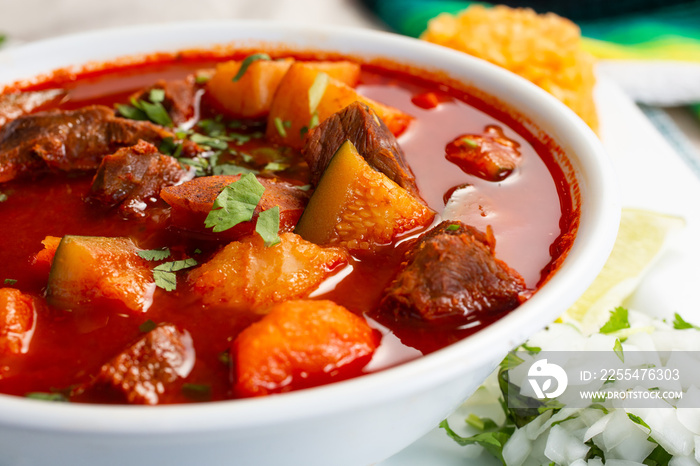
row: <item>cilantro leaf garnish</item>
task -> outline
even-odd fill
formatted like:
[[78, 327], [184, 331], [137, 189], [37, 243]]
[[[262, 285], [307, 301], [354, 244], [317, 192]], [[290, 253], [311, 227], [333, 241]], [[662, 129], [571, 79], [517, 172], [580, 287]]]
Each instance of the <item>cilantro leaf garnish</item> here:
[[474, 141], [470, 136], [464, 136], [466, 137], [462, 137], [461, 140], [464, 144], [471, 148], [475, 148], [479, 146], [478, 142]]
[[259, 214], [256, 224], [256, 231], [263, 239], [266, 247], [269, 247], [279, 243], [281, 240], [278, 235], [280, 223], [280, 210], [278, 206], [274, 206], [273, 208], [265, 210]]
[[211, 78], [212, 77], [206, 74], [197, 74], [194, 79], [196, 84], [206, 84]]
[[326, 90], [329, 80], [329, 76], [323, 72], [319, 72], [316, 76], [313, 83], [308, 90], [309, 113], [314, 114]]
[[275, 117], [273, 121], [275, 127], [279, 135], [283, 138], [287, 137], [287, 133], [285, 128], [290, 126], [290, 122], [288, 121], [284, 121], [280, 118], [279, 117]]
[[624, 362], [624, 357], [623, 348], [620, 339], [616, 339], [613, 348], [614, 351], [622, 362]]
[[452, 224], [446, 227], [447, 232], [448, 231], [455, 231], [459, 230], [460, 226], [457, 224]]
[[225, 134], [226, 127], [222, 121], [221, 115], [217, 115], [217, 117], [213, 119], [205, 119], [201, 120], [196, 124], [209, 136], [214, 137], [218, 137]]
[[0, 202], [3, 202], [7, 200], [8, 199], [8, 195], [4, 193], [0, 192]]
[[169, 248], [162, 248], [164, 249], [144, 250], [138, 251], [138, 255], [142, 258], [146, 260], [153, 261], [158, 261], [163, 260], [170, 256], [171, 252], [170, 252]]
[[68, 402], [67, 397], [60, 393], [33, 392], [31, 392], [24, 395], [28, 398], [45, 401], [60, 402]]
[[173, 123], [167, 111], [162, 104], [165, 96], [164, 90], [160, 89], [152, 89], [149, 93], [149, 97], [150, 101], [131, 99], [131, 106], [123, 104], [117, 104], [116, 108], [119, 114], [126, 118], [136, 120], [149, 120], [164, 127], [172, 127]]
[[157, 324], [152, 320], [149, 319], [144, 322], [138, 327], [140, 332], [145, 333], [147, 333], [151, 331], [156, 328]]
[[172, 291], [176, 289], [177, 280], [175, 272], [185, 269], [193, 267], [197, 265], [197, 261], [192, 258], [187, 258], [189, 259], [167, 262], [159, 265], [153, 269], [153, 275], [156, 286], [157, 286], [168, 291]]
[[446, 432], [454, 441], [463, 446], [475, 444], [482, 446], [487, 451], [500, 460], [505, 465], [502, 453], [503, 447], [514, 431], [514, 427], [510, 426], [505, 426], [490, 432], [485, 432], [469, 437], [462, 437], [451, 429], [446, 419], [439, 424], [439, 427], [444, 429]]
[[214, 175], [232, 175], [245, 174], [249, 173], [254, 174], [258, 173], [258, 171], [253, 169], [231, 164], [225, 164], [221, 165], [214, 166], [212, 170]]
[[674, 329], [682, 330], [687, 329], [693, 329], [700, 330], [700, 327], [697, 326], [690, 323], [686, 321], [677, 313], [674, 314], [674, 318], [673, 325]]
[[288, 164], [277, 162], [270, 162], [262, 169], [265, 171], [282, 171], [288, 168], [289, 166]]
[[271, 60], [271, 58], [268, 54], [262, 53], [256, 53], [258, 54], [253, 54], [245, 58], [242, 63], [237, 73], [231, 81], [235, 82], [239, 81], [243, 76], [247, 70], [250, 65], [254, 62], [258, 60]]
[[211, 386], [206, 384], [200, 384], [186, 383], [182, 385], [182, 392], [186, 397], [191, 399], [200, 401], [207, 400], [211, 398]]
[[217, 197], [211, 210], [204, 221], [207, 228], [213, 228], [213, 232], [219, 232], [227, 230], [242, 222], [249, 221], [253, 218], [254, 211], [262, 196], [265, 189], [255, 177], [253, 174], [249, 173], [244, 175], [238, 180], [225, 187]]
[[190, 140], [200, 145], [209, 147], [215, 149], [222, 150], [226, 150], [229, 144], [220, 138], [217, 138], [203, 135], [198, 133], [195, 133], [190, 136]]
[[607, 334], [613, 333], [622, 329], [631, 328], [628, 319], [628, 311], [626, 308], [618, 306], [614, 310], [610, 311], [610, 317], [608, 321], [600, 328], [600, 333]]
[[8, 278], [4, 280], [4, 284], [6, 285], [10, 285], [11, 286], [16, 284], [18, 280], [16, 279], [12, 279]]
[[651, 432], [652, 429], [651, 429], [649, 425], [638, 416], [631, 413], [627, 413], [627, 415], [631, 421], [646, 428]]
[[170, 155], [178, 159], [182, 151], [182, 144], [176, 143], [173, 137], [165, 137], [161, 142], [158, 149], [161, 153], [166, 155]]

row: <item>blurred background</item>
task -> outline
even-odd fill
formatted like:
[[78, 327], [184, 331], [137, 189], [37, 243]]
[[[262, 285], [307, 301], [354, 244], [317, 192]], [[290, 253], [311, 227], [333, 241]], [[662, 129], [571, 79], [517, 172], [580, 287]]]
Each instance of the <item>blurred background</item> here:
[[[616, 81], [639, 105], [679, 153], [700, 173], [700, 67], [700, 0], [507, 0], [499, 3], [517, 7], [530, 7], [541, 13], [552, 11], [573, 21], [581, 28], [586, 48], [600, 59], [598, 71]], [[27, 42], [75, 32], [112, 27], [181, 21], [222, 19], [271, 19], [311, 25], [319, 24], [380, 29], [417, 37], [425, 30], [430, 19], [443, 12], [455, 14], [474, 2], [459, 0], [199, 0], [195, 2], [182, 0], [0, 0], [0, 47], [11, 47]], [[632, 62], [644, 65], [641, 69], [628, 66]]]

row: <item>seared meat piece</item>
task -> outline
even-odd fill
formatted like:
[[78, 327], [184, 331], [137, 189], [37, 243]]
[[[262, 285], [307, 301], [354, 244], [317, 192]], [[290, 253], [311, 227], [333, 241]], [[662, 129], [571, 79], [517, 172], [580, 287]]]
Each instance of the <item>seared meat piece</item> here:
[[21, 354], [27, 352], [36, 326], [37, 310], [37, 300], [29, 295], [25, 294], [14, 288], [0, 288], [0, 356], [12, 354]]
[[311, 174], [311, 183], [316, 186], [331, 159], [338, 149], [346, 140], [350, 140], [354, 145], [359, 153], [374, 169], [384, 174], [416, 197], [421, 200], [414, 176], [406, 161], [403, 153], [394, 136], [377, 114], [365, 104], [356, 101], [328, 118], [310, 133], [302, 151], [304, 157], [310, 168]]
[[102, 367], [94, 382], [98, 386], [106, 386], [122, 393], [128, 403], [156, 405], [169, 384], [188, 376], [194, 364], [195, 354], [191, 336], [187, 331], [179, 329], [172, 324], [160, 324]]
[[505, 136], [502, 129], [494, 125], [488, 125], [482, 134], [468, 134], [462, 135], [450, 142], [445, 148], [447, 160], [455, 164], [466, 173], [494, 182], [503, 180], [515, 170], [521, 157], [519, 150], [519, 143]]
[[512, 310], [522, 302], [521, 294], [525, 289], [525, 283], [520, 275], [494, 256], [494, 240], [473, 227], [452, 221], [444, 221], [432, 230], [422, 236], [407, 254], [398, 275], [388, 288], [380, 304], [380, 312], [393, 314], [395, 318], [406, 317], [417, 317], [430, 322], [451, 322], [458, 323], [473, 319], [475, 314], [497, 315]]
[[87, 201], [111, 207], [121, 204], [119, 208], [121, 213], [125, 216], [134, 215], [143, 215], [143, 210], [151, 198], [159, 199], [161, 188], [174, 185], [194, 175], [192, 171], [184, 169], [176, 159], [170, 156], [160, 154], [157, 148], [151, 144], [141, 140], [137, 145], [120, 149], [115, 153], [104, 157], [93, 180], [92, 186]]
[[264, 186], [265, 190], [251, 221], [240, 223], [232, 228], [215, 234], [204, 226], [205, 219], [212, 208], [216, 198], [226, 186], [240, 179], [241, 175], [218, 175], [220, 176], [200, 177], [177, 186], [167, 187], [161, 191], [161, 197], [172, 207], [171, 222], [174, 227], [210, 238], [216, 238], [234, 240], [244, 237], [254, 232], [258, 214], [277, 205], [280, 209], [280, 232], [292, 231], [300, 218], [309, 199], [309, 194], [293, 184], [272, 178], [257, 177], [258, 181]]
[[157, 144], [166, 137], [173, 137], [172, 133], [157, 125], [144, 121], [136, 121], [115, 117], [113, 110], [105, 106], [94, 105], [71, 111], [54, 110], [19, 117], [0, 128], [0, 182], [7, 181], [35, 170], [47, 167], [52, 169], [65, 171], [97, 169], [104, 155], [112, 152], [121, 147], [135, 145], [140, 139]]
[[195, 84], [193, 76], [189, 76], [185, 79], [172, 81], [159, 80], [153, 85], [133, 95], [134, 99], [149, 101], [149, 96], [152, 89], [160, 89], [164, 91], [165, 95], [162, 104], [170, 116], [175, 126], [177, 126], [189, 120], [194, 114], [194, 106]]

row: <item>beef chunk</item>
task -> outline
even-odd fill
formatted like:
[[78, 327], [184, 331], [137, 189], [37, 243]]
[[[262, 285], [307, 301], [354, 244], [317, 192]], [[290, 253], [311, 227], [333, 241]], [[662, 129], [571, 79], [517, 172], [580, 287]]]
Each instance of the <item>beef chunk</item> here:
[[182, 80], [167, 81], [163, 80], [158, 81], [153, 85], [137, 93], [132, 97], [138, 100], [150, 101], [149, 96], [151, 91], [155, 89], [163, 90], [165, 95], [162, 104], [170, 116], [175, 126], [177, 126], [189, 120], [194, 114], [194, 107], [195, 83], [192, 75], [187, 78]]
[[180, 330], [172, 324], [160, 324], [109, 362], [102, 366], [95, 381], [96, 385], [109, 387], [123, 394], [128, 403], [157, 405], [160, 397], [164, 394], [168, 385], [188, 376], [194, 364], [195, 356], [192, 339], [187, 331]]
[[503, 180], [513, 172], [517, 166], [521, 157], [519, 150], [519, 143], [505, 136], [502, 129], [495, 125], [488, 125], [482, 134], [469, 134], [461, 135], [446, 145], [445, 151], [447, 160], [455, 164], [466, 173], [494, 182]]
[[445, 221], [418, 239], [414, 247], [407, 253], [400, 272], [387, 289], [380, 305], [380, 312], [393, 314], [395, 318], [406, 317], [417, 317], [429, 322], [450, 322], [458, 323], [473, 319], [476, 314], [493, 316], [512, 310], [521, 303], [521, 294], [525, 289], [525, 283], [521, 276], [493, 255], [494, 240], [476, 229], [458, 222]]
[[160, 154], [157, 148], [151, 144], [142, 140], [137, 145], [120, 149], [115, 153], [104, 157], [93, 180], [91, 190], [87, 198], [89, 202], [112, 207], [118, 205], [123, 216], [142, 215], [146, 204], [153, 198], [159, 198], [159, 194], [162, 188], [174, 185], [194, 174], [189, 170], [185, 170], [175, 158]]
[[310, 133], [302, 152], [310, 168], [312, 185], [317, 185], [329, 162], [338, 149], [346, 140], [350, 140], [359, 152], [372, 168], [384, 174], [419, 199], [420, 197], [413, 173], [407, 163], [404, 155], [394, 136], [381, 119], [367, 105], [360, 102], [354, 102], [324, 121]]
[[47, 168], [64, 171], [97, 169], [103, 156], [112, 152], [121, 147], [135, 145], [140, 139], [157, 144], [166, 137], [173, 137], [172, 133], [161, 127], [145, 121], [134, 121], [116, 117], [109, 107], [94, 105], [71, 111], [52, 110], [19, 117], [0, 128], [0, 183], [30, 173], [36, 169]]
[[240, 175], [220, 175], [208, 177], [200, 177], [177, 186], [167, 187], [161, 191], [161, 197], [172, 207], [171, 222], [174, 227], [197, 234], [203, 237], [233, 240], [241, 238], [254, 232], [257, 216], [260, 212], [276, 206], [280, 207], [280, 232], [292, 231], [299, 220], [309, 199], [309, 194], [290, 183], [270, 178], [258, 177], [258, 181], [264, 186], [265, 190], [251, 221], [240, 223], [232, 228], [219, 233], [214, 233], [204, 227], [204, 221], [213, 206], [215, 199], [226, 186], [240, 179]]

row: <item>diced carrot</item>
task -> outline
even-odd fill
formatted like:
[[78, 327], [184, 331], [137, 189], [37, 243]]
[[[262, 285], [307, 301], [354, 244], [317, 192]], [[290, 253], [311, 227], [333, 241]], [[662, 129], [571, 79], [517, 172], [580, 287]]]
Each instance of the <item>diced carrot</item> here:
[[47, 236], [40, 242], [44, 245], [44, 249], [40, 250], [34, 257], [31, 264], [36, 268], [38, 272], [48, 275], [53, 261], [56, 250], [62, 238], [61, 237]]
[[324, 384], [331, 381], [358, 374], [370, 359], [377, 346], [377, 336], [365, 320], [331, 301], [298, 300], [276, 304], [263, 319], [245, 329], [235, 340], [232, 347], [232, 356], [236, 393], [241, 396], [258, 396]]
[[320, 245], [344, 246], [352, 251], [363, 250], [370, 250], [377, 245], [387, 244], [400, 234], [418, 227], [427, 225], [433, 220], [434, 213], [407, 191], [382, 173], [372, 169], [350, 141], [346, 141], [338, 150], [329, 163], [294, 232], [307, 240]]
[[105, 300], [121, 302], [127, 310], [134, 312], [145, 312], [151, 303], [155, 287], [152, 271], [154, 264], [138, 256], [138, 249], [129, 238], [94, 237], [72, 236], [68, 235], [63, 237], [56, 251], [48, 281], [46, 296], [48, 304], [63, 309], [79, 309], [97, 301]]
[[19, 354], [27, 352], [34, 330], [36, 318], [36, 302], [34, 298], [19, 291], [19, 290], [11, 288], [2, 288], [0, 291], [0, 355], [5, 354]]
[[348, 261], [347, 253], [342, 248], [323, 248], [307, 241], [292, 233], [284, 233], [280, 236], [281, 242], [271, 247], [265, 247], [264, 242], [257, 233], [237, 242], [230, 243], [207, 262], [191, 272], [187, 278], [194, 292], [201, 296], [203, 303], [207, 305], [220, 305], [238, 310], [251, 309], [261, 309], [281, 301], [306, 297], [327, 277]]
[[421, 108], [426, 109], [431, 109], [435, 108], [440, 104], [439, 100], [437, 96], [434, 92], [427, 92], [416, 95], [411, 99], [412, 103]]
[[314, 114], [317, 114], [318, 123], [357, 100], [369, 105], [385, 123], [394, 135], [399, 135], [406, 129], [412, 117], [394, 108], [384, 105], [358, 94], [355, 89], [336, 79], [330, 77], [321, 89], [322, 93], [318, 104], [315, 109], [310, 109], [309, 96], [309, 90], [315, 83], [320, 70], [308, 64], [298, 62], [291, 66], [280, 83], [271, 105], [266, 133], [267, 138], [273, 141], [299, 149], [303, 147], [304, 137], [309, 128], [313, 127], [315, 122]]
[[184, 230], [195, 232], [201, 234], [213, 235], [217, 238], [232, 240], [238, 239], [250, 234], [254, 231], [258, 214], [277, 205], [280, 209], [280, 231], [292, 231], [305, 207], [309, 197], [308, 193], [289, 183], [275, 179], [262, 177], [257, 178], [265, 190], [251, 221], [241, 223], [228, 230], [218, 233], [214, 233], [205, 228], [204, 221], [207, 215], [211, 210], [216, 198], [226, 186], [240, 179], [240, 175], [219, 175], [221, 176], [200, 177], [177, 186], [166, 187], [161, 192], [161, 197], [172, 207], [171, 218], [172, 225]]
[[217, 65], [215, 73], [207, 84], [207, 91], [220, 106], [234, 117], [255, 118], [266, 116], [269, 111], [273, 95], [282, 78], [294, 61], [292, 58], [283, 60], [257, 60], [251, 63], [238, 81], [234, 82], [233, 78], [238, 74], [242, 61], [230, 61]]

